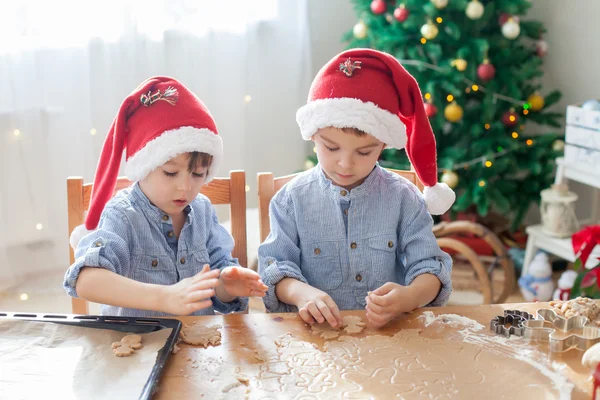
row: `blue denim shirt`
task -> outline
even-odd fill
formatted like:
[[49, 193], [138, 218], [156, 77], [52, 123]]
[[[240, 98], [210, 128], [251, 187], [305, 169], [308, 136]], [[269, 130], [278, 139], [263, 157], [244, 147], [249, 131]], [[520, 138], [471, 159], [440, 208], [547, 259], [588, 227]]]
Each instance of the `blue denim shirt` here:
[[275, 284], [287, 277], [298, 279], [329, 294], [341, 310], [361, 309], [366, 306], [365, 296], [388, 281], [409, 286], [417, 276], [427, 273], [437, 276], [443, 284], [440, 292], [430, 305], [439, 306], [446, 303], [452, 290], [451, 279], [452, 259], [440, 249], [432, 232], [433, 220], [428, 212], [422, 195], [414, 185], [404, 178], [377, 165], [361, 185], [349, 191], [333, 184], [318, 166], [301, 174], [275, 194], [270, 204], [271, 233], [259, 249], [259, 273], [269, 289], [263, 301], [269, 312], [296, 312], [296, 307], [280, 302], [275, 293]]
[[[106, 205], [99, 222], [98, 228], [84, 237], [80, 242], [75, 252], [76, 261], [67, 271], [64, 281], [64, 288], [70, 296], [77, 297], [76, 282], [82, 266], [103, 268], [131, 279], [146, 283], [171, 285], [200, 272], [204, 264], [209, 264], [212, 270], [239, 264], [231, 255], [234, 244], [233, 238], [219, 223], [214, 209], [208, 198], [200, 194], [196, 198], [185, 210], [187, 217], [178, 239], [174, 236], [172, 219], [151, 203], [139, 187], [137, 182], [131, 187], [120, 191]], [[213, 306], [196, 312], [191, 315], [211, 315], [216, 311], [226, 313], [243, 310], [247, 307], [248, 298], [238, 298], [229, 303], [223, 303], [215, 296], [211, 298]], [[146, 310], [141, 310], [102, 305], [102, 314], [139, 317], [150, 316], [166, 316], [170, 314]]]

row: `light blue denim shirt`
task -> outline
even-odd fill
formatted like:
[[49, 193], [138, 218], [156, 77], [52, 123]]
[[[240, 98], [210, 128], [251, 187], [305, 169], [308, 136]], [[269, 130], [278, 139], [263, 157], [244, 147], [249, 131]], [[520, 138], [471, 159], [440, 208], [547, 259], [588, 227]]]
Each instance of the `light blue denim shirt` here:
[[[140, 282], [167, 285], [171, 285], [200, 272], [204, 264], [209, 264], [212, 270], [239, 264], [231, 255], [234, 244], [233, 238], [219, 223], [214, 209], [208, 198], [200, 194], [196, 198], [185, 210], [187, 217], [178, 239], [174, 236], [172, 219], [151, 203], [136, 183], [131, 187], [120, 191], [106, 205], [99, 222], [98, 229], [87, 235], [80, 242], [75, 253], [76, 261], [68, 270], [65, 276], [64, 287], [70, 296], [77, 297], [76, 282], [82, 267], [99, 267]], [[247, 306], [248, 298], [238, 298], [229, 303], [223, 303], [215, 296], [211, 298], [213, 306], [196, 312], [191, 315], [212, 315], [215, 310], [221, 313], [226, 313], [244, 310]], [[164, 313], [102, 305], [102, 315], [111, 315], [141, 317], [170, 315]]]
[[298, 279], [329, 294], [341, 310], [364, 309], [367, 294], [389, 281], [408, 286], [419, 275], [427, 273], [437, 276], [442, 284], [441, 290], [429, 306], [439, 306], [446, 303], [452, 290], [451, 279], [452, 259], [440, 249], [432, 232], [433, 220], [427, 210], [423, 197], [416, 187], [407, 180], [377, 165], [361, 185], [349, 191], [335, 185], [324, 174], [319, 165], [301, 174], [275, 194], [270, 204], [271, 233], [259, 249], [259, 273], [269, 289], [263, 300], [268, 312], [297, 312], [296, 307], [280, 302], [275, 293], [275, 284], [287, 277]]

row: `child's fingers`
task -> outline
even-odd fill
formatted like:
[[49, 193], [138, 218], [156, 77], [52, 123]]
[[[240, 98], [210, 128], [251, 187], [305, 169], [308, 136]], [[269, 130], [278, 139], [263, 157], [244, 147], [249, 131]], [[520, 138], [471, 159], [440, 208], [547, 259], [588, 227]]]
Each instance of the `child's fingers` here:
[[186, 304], [186, 307], [189, 311], [189, 313], [192, 313], [196, 311], [210, 307], [212, 305], [212, 301], [210, 300], [205, 300], [197, 302], [191, 303]]
[[385, 307], [383, 307], [375, 303], [371, 298], [372, 295], [366, 298], [367, 305], [372, 312], [379, 314], [381, 314], [385, 312]]
[[268, 286], [267, 286], [263, 283], [260, 281], [253, 281], [249, 282], [249, 287], [253, 290], [265, 292], [268, 290]]
[[379, 314], [374, 312], [370, 309], [367, 306], [367, 311], [368, 319], [372, 322], [379, 325], [380, 326], [386, 323], [389, 319], [389, 315], [385, 313], [383, 314]]
[[385, 306], [389, 305], [389, 298], [384, 295], [378, 295], [374, 293], [370, 293], [367, 297], [373, 303], [381, 307], [385, 307]]
[[216, 279], [219, 277], [220, 272], [218, 269], [206, 271], [202, 270], [202, 271], [193, 276], [194, 283], [205, 280], [213, 278]]
[[329, 298], [328, 298], [324, 300], [337, 322], [337, 326], [340, 327], [343, 325], [343, 319], [341, 315], [341, 313], [337, 305], [333, 299]]
[[328, 323], [334, 328], [338, 327], [338, 322], [325, 302], [321, 301], [316, 301], [315, 303], [320, 312]]
[[301, 308], [299, 311], [299, 316], [307, 323], [311, 325], [313, 325], [315, 322], [314, 318], [312, 316], [309, 311], [305, 308]]
[[252, 297], [265, 297], [266, 293], [267, 292], [263, 291], [251, 290], [250, 295]]
[[239, 279], [258, 280], [260, 280], [260, 275], [254, 271], [248, 268], [236, 268], [238, 269], [238, 273]]
[[204, 290], [197, 290], [190, 293], [185, 297], [186, 301], [187, 304], [197, 302], [208, 299], [214, 295], [214, 290], [212, 289], [208, 289]]
[[193, 284], [193, 285], [189, 287], [189, 291], [192, 292], [199, 290], [203, 290], [216, 288], [219, 284], [219, 280], [215, 278], [211, 278], [213, 279], [209, 279], [201, 280]]
[[324, 323], [325, 319], [314, 302], [309, 302], [306, 306], [306, 308], [315, 320], [319, 323]]

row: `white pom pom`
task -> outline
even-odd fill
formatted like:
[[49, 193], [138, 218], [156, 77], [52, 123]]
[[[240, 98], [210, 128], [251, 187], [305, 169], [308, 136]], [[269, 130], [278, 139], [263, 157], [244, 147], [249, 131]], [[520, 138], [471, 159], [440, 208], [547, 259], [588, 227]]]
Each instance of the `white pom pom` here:
[[84, 226], [86, 225], [80, 225], [76, 227], [75, 227], [72, 233], [71, 233], [69, 242], [73, 250], [77, 250], [76, 249], [81, 239], [93, 231], [89, 230]]
[[433, 215], [440, 215], [445, 213], [453, 204], [456, 198], [454, 191], [445, 183], [438, 183], [432, 187], [425, 187], [424, 192], [424, 196], [428, 211]]

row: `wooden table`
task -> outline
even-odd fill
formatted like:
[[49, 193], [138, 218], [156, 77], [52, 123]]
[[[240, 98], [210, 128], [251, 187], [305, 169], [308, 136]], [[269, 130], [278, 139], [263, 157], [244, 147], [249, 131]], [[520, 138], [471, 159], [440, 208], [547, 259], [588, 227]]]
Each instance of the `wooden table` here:
[[[190, 317], [180, 317], [181, 322], [191, 324], [197, 321], [205, 325], [218, 324], [222, 325], [222, 344], [216, 347], [202, 348], [182, 344], [179, 352], [171, 357], [164, 371], [155, 398], [161, 399], [236, 398], [244, 397], [244, 388], [247, 398], [255, 398], [251, 383], [248, 389], [242, 385], [231, 392], [222, 390], [231, 382], [235, 387], [236, 379], [235, 373], [248, 366], [258, 366], [269, 361], [276, 348], [274, 341], [281, 335], [290, 333], [295, 337], [320, 346], [324, 345], [324, 340], [310, 333], [309, 329], [296, 314], [235, 314], [224, 316]], [[435, 338], [447, 339], [449, 347], [453, 342], [451, 338], [459, 329], [452, 329], [434, 324], [424, 327], [423, 318], [417, 318], [428, 310], [436, 314], [457, 314], [476, 320], [486, 327], [477, 334], [495, 336], [489, 330], [490, 319], [503, 314], [504, 309], [517, 309], [533, 313], [539, 308], [547, 308], [547, 303], [510, 304], [473, 306], [457, 306], [423, 309], [411, 313], [380, 330], [369, 328], [355, 336], [362, 337], [375, 334], [392, 335], [403, 329], [422, 329], [420, 335]], [[549, 353], [547, 343], [532, 343], [526, 345], [546, 353], [548, 362], [566, 363], [563, 373], [575, 386], [572, 392], [572, 398], [590, 399], [592, 386], [589, 371], [581, 365], [582, 352], [573, 350], [563, 353]], [[515, 397], [503, 393], [486, 393], [484, 398]], [[355, 315], [364, 317], [364, 311], [346, 311], [342, 315]], [[383, 387], [382, 392], [388, 394], [379, 398], [398, 398], [391, 395]], [[280, 393], [270, 398], [289, 398], [284, 394]], [[517, 395], [519, 388], [511, 388]], [[512, 382], [506, 382], [508, 388]]]

